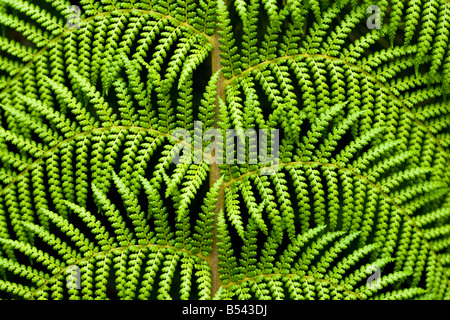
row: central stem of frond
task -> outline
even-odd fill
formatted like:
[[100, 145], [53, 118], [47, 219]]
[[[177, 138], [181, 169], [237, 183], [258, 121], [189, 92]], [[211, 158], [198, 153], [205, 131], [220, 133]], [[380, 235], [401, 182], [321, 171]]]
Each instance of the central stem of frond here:
[[[215, 218], [213, 240], [212, 251], [209, 257], [209, 264], [212, 271], [211, 294], [211, 299], [215, 295], [220, 285], [219, 275], [217, 237], [217, 221], [220, 210], [224, 210], [224, 187], [221, 187], [219, 191], [219, 196], [215, 211]], [[217, 84], [217, 91], [214, 128], [217, 128], [219, 119], [219, 98], [225, 101], [225, 96], [224, 77], [222, 73], [220, 73]], [[219, 37], [217, 30], [214, 35], [214, 48], [212, 54], [212, 74], [214, 74], [222, 68], [219, 46]], [[211, 188], [220, 177], [220, 170], [217, 163], [213, 162], [210, 167], [210, 173], [209, 182]]]

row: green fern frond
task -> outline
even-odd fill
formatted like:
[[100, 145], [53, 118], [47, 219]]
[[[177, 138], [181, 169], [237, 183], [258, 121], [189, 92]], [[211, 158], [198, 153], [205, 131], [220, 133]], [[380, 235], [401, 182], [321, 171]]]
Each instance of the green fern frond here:
[[[0, 263], [0, 299], [275, 299], [449, 299], [450, 241], [449, 183], [450, 110], [447, 99], [450, 87], [449, 25], [450, 9], [448, 0], [417, 1], [262, 1], [258, 0], [114, 1], [80, 0], [76, 15], [69, 1], [0, 0]], [[372, 14], [379, 15], [379, 29], [370, 29], [366, 22]]]

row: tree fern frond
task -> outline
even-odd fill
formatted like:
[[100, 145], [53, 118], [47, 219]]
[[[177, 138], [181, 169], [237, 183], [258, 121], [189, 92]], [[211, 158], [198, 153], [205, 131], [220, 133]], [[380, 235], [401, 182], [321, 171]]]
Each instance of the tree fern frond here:
[[[249, 299], [449, 299], [450, 241], [449, 184], [449, 111], [447, 98], [450, 88], [449, 2], [444, 0], [380, 1], [266, 1], [178, 0], [164, 1], [80, 0], [75, 8], [69, 1], [1, 0], [0, 5], [0, 235], [0, 299], [162, 299], [166, 300]], [[368, 22], [375, 17], [375, 28]]]

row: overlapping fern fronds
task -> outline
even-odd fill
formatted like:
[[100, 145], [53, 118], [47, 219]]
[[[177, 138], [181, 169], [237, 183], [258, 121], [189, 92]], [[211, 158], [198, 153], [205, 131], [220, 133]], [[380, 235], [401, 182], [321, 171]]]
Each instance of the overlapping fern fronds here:
[[[444, 0], [419, 1], [311, 1], [301, 0], [101, 1], [0, 0], [0, 299], [449, 299], [450, 238], [449, 155], [450, 3]], [[173, 157], [181, 148], [171, 134], [181, 128], [198, 138], [194, 122], [201, 121], [203, 132], [214, 127], [225, 137], [227, 130], [280, 129], [279, 162], [270, 164], [250, 163], [247, 153], [245, 163], [212, 164], [207, 161], [173, 164]], [[367, 29], [370, 5], [380, 6], [381, 29]], [[73, 266], [80, 268], [80, 288], [67, 284]], [[366, 285], [374, 266], [382, 270], [378, 286]], [[70, 5], [79, 5], [81, 15], [70, 29], [66, 20], [74, 15]], [[187, 156], [208, 159], [207, 143]], [[273, 174], [263, 174], [269, 165]]]

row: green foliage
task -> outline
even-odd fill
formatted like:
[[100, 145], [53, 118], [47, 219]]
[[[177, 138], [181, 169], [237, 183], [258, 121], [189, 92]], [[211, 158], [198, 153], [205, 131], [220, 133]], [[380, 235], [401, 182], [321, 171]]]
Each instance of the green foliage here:
[[[80, 0], [80, 24], [70, 29], [66, 20], [73, 15], [69, 1], [0, 0], [0, 299], [450, 299], [450, 245], [449, 140], [450, 109], [447, 96], [450, 91], [450, 3], [444, 0], [416, 1], [316, 1], [296, 0], [104, 1]], [[171, 157], [182, 148], [171, 133], [184, 128], [194, 140], [199, 138], [193, 123], [201, 120], [203, 131], [214, 128], [225, 137], [227, 130], [280, 129], [280, 162], [272, 164], [273, 174], [264, 175], [265, 163], [240, 163], [211, 164], [206, 161], [174, 164]], [[367, 7], [374, 4], [380, 6], [381, 28], [371, 30], [366, 27]], [[66, 285], [72, 266], [80, 268], [80, 289]], [[382, 271], [377, 287], [366, 285], [376, 266]], [[206, 144], [187, 155], [207, 157]]]

